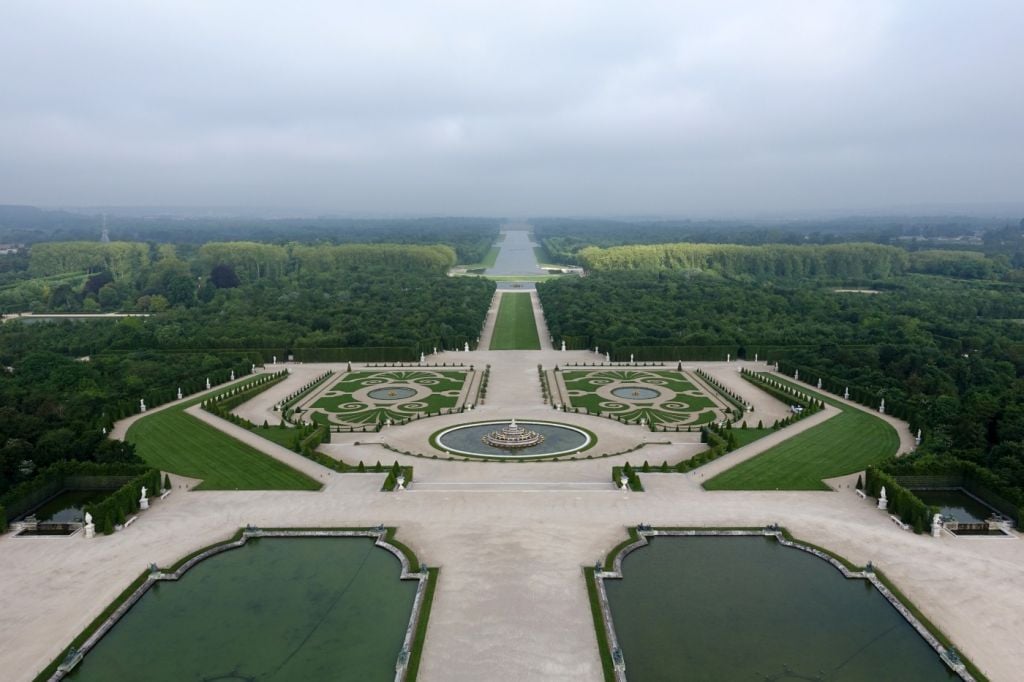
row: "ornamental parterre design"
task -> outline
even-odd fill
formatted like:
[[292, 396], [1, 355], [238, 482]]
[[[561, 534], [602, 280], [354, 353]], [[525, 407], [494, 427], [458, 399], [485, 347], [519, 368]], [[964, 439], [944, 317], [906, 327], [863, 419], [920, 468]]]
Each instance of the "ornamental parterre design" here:
[[684, 372], [668, 370], [624, 369], [605, 369], [583, 370], [569, 369], [553, 373], [570, 407], [585, 409], [590, 413], [637, 423], [653, 424], [665, 427], [702, 425], [728, 417], [728, 409], [719, 397], [702, 389], [698, 381]]
[[458, 410], [466, 401], [467, 393], [474, 381], [476, 372], [467, 368], [442, 370], [417, 369], [413, 370], [360, 370], [346, 373], [341, 380], [314, 397], [304, 408], [306, 418], [315, 422], [348, 427], [402, 422], [408, 419], [430, 414]]

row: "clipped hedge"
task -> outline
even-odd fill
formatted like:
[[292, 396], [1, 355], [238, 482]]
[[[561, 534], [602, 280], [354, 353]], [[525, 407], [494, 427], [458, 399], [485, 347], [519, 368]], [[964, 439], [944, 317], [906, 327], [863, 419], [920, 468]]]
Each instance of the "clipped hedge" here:
[[865, 474], [865, 491], [869, 496], [878, 498], [883, 485], [886, 489], [888, 504], [888, 512], [898, 516], [905, 523], [911, 526], [915, 533], [919, 534], [926, 531], [930, 526], [933, 515], [939, 512], [937, 507], [927, 505], [922, 501], [910, 490], [899, 484], [895, 477], [874, 466], [867, 468]]
[[142, 487], [146, 487], [148, 493], [155, 494], [160, 490], [161, 484], [160, 470], [153, 468], [146, 468], [143, 472], [133, 478], [110, 495], [99, 502], [85, 506], [85, 512], [90, 513], [97, 530], [108, 535], [114, 532], [114, 526], [123, 524], [129, 515], [138, 510]]
[[[3, 520], [0, 524], [6, 530], [6, 518], [17, 518], [67, 488], [65, 481], [74, 477], [76, 488], [109, 489], [113, 490], [128, 480], [148, 470], [145, 465], [125, 463], [101, 463], [82, 461], [66, 461], [62, 460], [42, 469], [32, 478], [14, 487], [0, 498], [0, 507], [4, 508]], [[108, 481], [97, 481], [98, 485], [82, 485], [90, 483], [82, 478], [104, 478]]]

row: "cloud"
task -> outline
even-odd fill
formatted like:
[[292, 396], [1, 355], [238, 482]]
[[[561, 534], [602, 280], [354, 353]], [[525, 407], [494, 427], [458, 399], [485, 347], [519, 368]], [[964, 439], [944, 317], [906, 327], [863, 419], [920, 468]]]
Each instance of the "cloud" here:
[[1016, 82], [1024, 51], [1014, 28], [1024, 19], [1024, 6], [1014, 2], [809, 1], [704, 3], [495, 2], [375, 3], [229, 1], [45, 3], [12, 0], [0, 6], [0, 201], [44, 204], [289, 205], [305, 209], [394, 213], [596, 213], [737, 214], [948, 201], [997, 201], [1015, 198], [1024, 180], [1024, 163], [1012, 150], [1024, 131], [1024, 97]]

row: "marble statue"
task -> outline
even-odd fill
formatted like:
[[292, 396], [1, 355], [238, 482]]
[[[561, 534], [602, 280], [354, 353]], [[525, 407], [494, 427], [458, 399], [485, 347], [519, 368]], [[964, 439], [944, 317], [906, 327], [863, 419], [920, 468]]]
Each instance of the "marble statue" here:
[[147, 495], [147, 489], [144, 485], [141, 489], [141, 494], [139, 502], [140, 510], [145, 510], [149, 508], [149, 501]]
[[470, 347], [469, 346], [468, 341], [464, 343], [464, 352], [468, 352], [470, 351]]
[[731, 362], [731, 353], [727, 353], [727, 363]]
[[942, 528], [942, 514], [936, 513], [933, 517], [931, 527], [931, 533], [933, 537], [940, 537]]
[[561, 351], [564, 352], [566, 351], [566, 344], [564, 338], [561, 342]]
[[275, 354], [272, 359], [272, 364], [276, 366], [277, 362], [277, 358]]
[[230, 380], [233, 381], [235, 380], [235, 374], [233, 370], [231, 370], [230, 375]]
[[605, 354], [605, 360], [606, 362], [610, 362], [610, 354], [611, 353], [607, 352]]
[[886, 490], [884, 486], [882, 486], [880, 492], [877, 505], [878, 509], [887, 510], [887, 506], [888, 502], [886, 494]]
[[794, 378], [795, 380], [799, 380], [799, 371], [797, 368], [794, 373]]
[[817, 389], [821, 390], [822, 388], [822, 380], [823, 379], [819, 378], [816, 385]]
[[90, 526], [93, 522], [93, 517], [90, 512], [85, 512], [85, 524]]
[[425, 363], [425, 354], [422, 352], [421, 351], [420, 358], [420, 362], [421, 364]]
[[850, 395], [848, 386], [844, 389], [844, 393], [843, 397], [848, 400]]
[[180, 400], [183, 398], [182, 389], [179, 387], [177, 390], [177, 399]]
[[84, 523], [85, 536], [88, 540], [95, 536], [95, 526], [93, 522], [93, 517], [88, 511], [85, 514], [85, 525]]
[[915, 439], [915, 445], [920, 446], [920, 445], [922, 441], [922, 433], [921, 429], [918, 429], [917, 432]]
[[140, 412], [145, 412], [146, 410], [147, 409], [143, 399], [140, 399]]
[[755, 353], [754, 360], [755, 363], [758, 362], [758, 353]]
[[634, 362], [634, 354], [631, 353], [630, 356], [630, 364], [633, 364]]
[[882, 399], [878, 410], [881, 414], [885, 414], [885, 401], [886, 400]]
[[211, 387], [211, 383], [209, 377], [207, 377], [206, 380], [206, 389], [210, 389]]

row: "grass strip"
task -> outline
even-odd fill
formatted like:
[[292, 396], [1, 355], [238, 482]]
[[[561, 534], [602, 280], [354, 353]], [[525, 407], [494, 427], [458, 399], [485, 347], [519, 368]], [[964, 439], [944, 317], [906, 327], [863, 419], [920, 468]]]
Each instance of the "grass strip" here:
[[587, 587], [588, 597], [592, 615], [593, 623], [599, 650], [604, 682], [614, 682], [614, 665], [606, 632], [605, 632], [603, 615], [601, 611], [594, 571], [594, 567], [584, 567], [583, 571]]
[[540, 350], [540, 342], [535, 320], [530, 293], [503, 293], [501, 300], [490, 345], [490, 350]]

